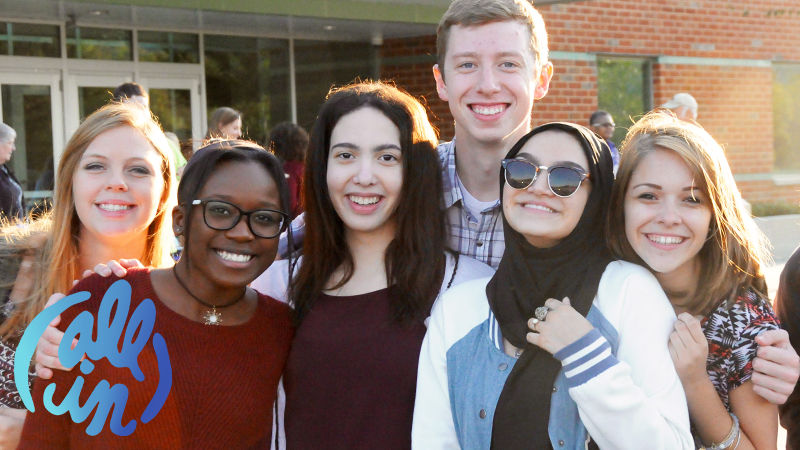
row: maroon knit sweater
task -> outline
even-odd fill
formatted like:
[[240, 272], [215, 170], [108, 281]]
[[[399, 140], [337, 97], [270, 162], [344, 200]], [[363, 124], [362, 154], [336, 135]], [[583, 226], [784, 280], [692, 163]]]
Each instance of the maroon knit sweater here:
[[[146, 379], [142, 382], [136, 381], [127, 368], [115, 368], [105, 358], [93, 362], [96, 366], [90, 374], [82, 375], [76, 367], [68, 372], [56, 371], [52, 380], [36, 380], [33, 391], [36, 412], [27, 416], [19, 448], [140, 449], [144, 448], [199, 449], [268, 448], [271, 434], [272, 411], [277, 385], [285, 364], [293, 334], [287, 305], [260, 294], [257, 310], [248, 322], [235, 326], [210, 326], [187, 319], [166, 307], [154, 293], [148, 269], [129, 270], [125, 278], [132, 285], [132, 295], [128, 318], [143, 299], [150, 298], [155, 304], [156, 316], [153, 334], [159, 332], [166, 342], [172, 369], [172, 387], [163, 408], [149, 423], [143, 423], [140, 419], [158, 384], [159, 374], [151, 337], [137, 359]], [[57, 385], [54, 403], [59, 405], [79, 374], [86, 379], [79, 399], [82, 406], [98, 382], [105, 378], [111, 385], [122, 383], [128, 387], [129, 395], [122, 421], [123, 426], [136, 419], [136, 429], [131, 435], [123, 437], [113, 434], [108, 427], [114, 413], [109, 413], [102, 431], [96, 436], [88, 436], [85, 431], [96, 411], [80, 424], [73, 423], [69, 413], [56, 417], [45, 410], [42, 403], [44, 389], [54, 381]], [[95, 318], [104, 293], [117, 278], [93, 276], [80, 282], [72, 291], [90, 291], [92, 298], [67, 310], [62, 316], [60, 329], [64, 330], [82, 309], [92, 312]]]

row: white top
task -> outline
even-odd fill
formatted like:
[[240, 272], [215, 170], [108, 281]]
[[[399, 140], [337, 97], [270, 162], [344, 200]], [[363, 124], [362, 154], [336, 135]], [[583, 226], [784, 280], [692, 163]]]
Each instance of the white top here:
[[[617, 449], [670, 449], [693, 448], [685, 394], [668, 351], [667, 343], [676, 319], [673, 309], [655, 277], [642, 267], [621, 261], [609, 263], [603, 274], [593, 304], [618, 333], [618, 346], [614, 364], [607, 365], [580, 384], [569, 388], [568, 394], [577, 404], [581, 421], [600, 448]], [[447, 352], [464, 339], [464, 347], [469, 348], [474, 329], [489, 320], [489, 307], [485, 289], [488, 278], [464, 283], [446, 292], [434, 306], [420, 356], [412, 437], [412, 449], [456, 449], [460, 446], [453, 418], [450, 383], [457, 374], [447, 374]], [[501, 372], [494, 368], [486, 372], [488, 377], [499, 377]], [[486, 336], [485, 347], [493, 347], [491, 338]], [[591, 372], [589, 362], [582, 370]]]

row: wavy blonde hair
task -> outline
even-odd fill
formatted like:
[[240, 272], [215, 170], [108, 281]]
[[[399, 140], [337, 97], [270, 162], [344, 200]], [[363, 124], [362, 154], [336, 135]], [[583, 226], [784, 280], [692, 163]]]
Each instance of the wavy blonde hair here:
[[[79, 245], [80, 220], [75, 209], [73, 193], [73, 176], [86, 149], [98, 135], [117, 127], [126, 126], [133, 128], [142, 134], [162, 158], [161, 173], [164, 183], [164, 187], [155, 216], [148, 229], [142, 263], [147, 266], [164, 267], [173, 264], [170, 254], [171, 238], [171, 213], [175, 200], [175, 171], [167, 139], [157, 121], [150, 111], [140, 105], [128, 103], [112, 103], [101, 108], [85, 119], [68, 142], [61, 156], [57, 171], [53, 209], [44, 217], [27, 225], [8, 225], [3, 228], [0, 243], [0, 256], [6, 257], [15, 255], [19, 257], [26, 253], [33, 258], [33, 267], [27, 269], [34, 274], [33, 285], [29, 295], [16, 299], [14, 312], [0, 327], [0, 336], [12, 336], [28, 324], [44, 307], [48, 298], [55, 292], [68, 292], [72, 287], [73, 281], [81, 276]], [[40, 236], [46, 232], [46, 240]], [[10, 280], [2, 280], [6, 285]]]
[[708, 132], [698, 125], [677, 119], [673, 113], [659, 110], [647, 114], [631, 127], [620, 149], [621, 159], [611, 198], [607, 241], [615, 256], [647, 267], [630, 245], [625, 232], [624, 200], [633, 173], [646, 156], [658, 150], [671, 151], [680, 156], [693, 174], [698, 186], [707, 197], [712, 215], [709, 236], [699, 253], [701, 270], [699, 283], [689, 304], [692, 313], [707, 315], [724, 300], [732, 301], [742, 289], [753, 288], [766, 296], [766, 287], [763, 277], [763, 267], [769, 259], [768, 242], [747, 211], [722, 147]]

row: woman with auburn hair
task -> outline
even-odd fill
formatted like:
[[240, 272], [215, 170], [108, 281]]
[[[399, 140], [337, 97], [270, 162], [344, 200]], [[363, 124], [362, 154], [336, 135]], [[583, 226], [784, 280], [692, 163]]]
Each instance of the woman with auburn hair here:
[[438, 294], [451, 285], [493, 272], [490, 268], [474, 260], [445, 253], [445, 221], [441, 206], [441, 172], [435, 148], [436, 136], [423, 106], [407, 93], [383, 82], [363, 82], [331, 90], [316, 119], [306, 159], [304, 184], [306, 232], [303, 249], [304, 254], [289, 283], [289, 264], [279, 260], [252, 286], [277, 298], [287, 298], [294, 307], [294, 318], [297, 328], [283, 379], [285, 390], [285, 443], [288, 448], [361, 448], [406, 449], [410, 447], [411, 425], [420, 345], [426, 331], [425, 321]]
[[722, 147], [700, 126], [682, 121], [667, 113], [655, 112], [645, 116], [630, 129], [621, 150], [622, 158], [614, 187], [608, 231], [610, 248], [618, 257], [643, 265], [652, 271], [665, 291], [678, 317], [669, 339], [670, 353], [685, 390], [697, 445], [715, 448], [775, 448], [777, 433], [777, 408], [755, 392], [751, 378], [754, 372], [753, 363], [758, 348], [756, 337], [764, 331], [778, 329], [778, 322], [770, 305], [762, 270], [768, 257], [765, 240], [745, 209]]
[[[0, 243], [0, 285], [3, 304], [3, 318], [0, 333], [3, 350], [0, 365], [0, 404], [20, 411], [19, 417], [25, 417], [18, 393], [13, 389], [14, 351], [22, 331], [43, 308], [51, 294], [69, 291], [82, 272], [110, 259], [136, 258], [152, 266], [163, 267], [171, 265], [171, 200], [174, 189], [174, 170], [168, 156], [170, 150], [163, 132], [149, 111], [137, 105], [127, 104], [111, 104], [100, 109], [85, 119], [68, 142], [58, 165], [53, 208], [45, 217], [27, 225], [9, 225], [2, 228]], [[19, 439], [22, 421], [0, 437], [9, 441]], [[5, 414], [12, 409], [0, 408]]]

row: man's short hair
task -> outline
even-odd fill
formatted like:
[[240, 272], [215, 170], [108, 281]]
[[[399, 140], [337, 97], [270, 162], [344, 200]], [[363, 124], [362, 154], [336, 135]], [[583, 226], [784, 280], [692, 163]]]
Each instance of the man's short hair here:
[[606, 116], [613, 119], [613, 118], [609, 112], [602, 110], [597, 110], [591, 114], [589, 121], [590, 126], [594, 126], [599, 125], [600, 120], [606, 117]]
[[112, 94], [112, 100], [118, 102], [123, 102], [136, 96], [140, 96], [145, 98], [149, 98], [147, 91], [139, 84], [134, 82], [126, 82], [116, 87]]
[[544, 21], [541, 15], [528, 0], [454, 0], [442, 17], [437, 28], [437, 61], [440, 72], [444, 73], [444, 65], [450, 28], [455, 25], [468, 26], [480, 25], [491, 22], [516, 20], [528, 26], [530, 37], [530, 48], [535, 57], [535, 66], [538, 73], [548, 60], [548, 39]]

